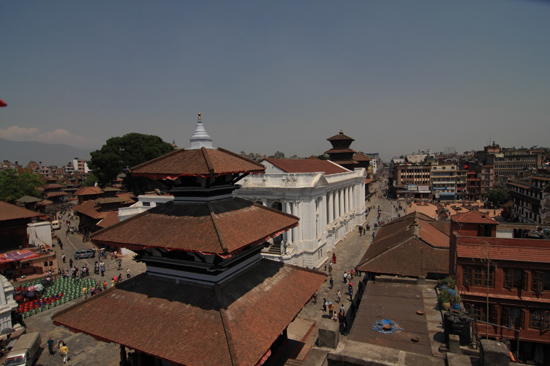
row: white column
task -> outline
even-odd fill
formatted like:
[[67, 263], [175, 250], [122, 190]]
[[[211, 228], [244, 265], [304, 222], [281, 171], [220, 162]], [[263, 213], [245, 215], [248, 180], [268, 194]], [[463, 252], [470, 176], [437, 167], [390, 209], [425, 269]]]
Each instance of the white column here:
[[329, 204], [328, 212], [329, 216], [328, 218], [328, 222], [330, 223], [334, 221], [334, 199], [333, 192], [328, 192], [328, 206]]
[[340, 208], [339, 215], [341, 218], [345, 213], [344, 196], [343, 189], [340, 189], [339, 192], [339, 204]]

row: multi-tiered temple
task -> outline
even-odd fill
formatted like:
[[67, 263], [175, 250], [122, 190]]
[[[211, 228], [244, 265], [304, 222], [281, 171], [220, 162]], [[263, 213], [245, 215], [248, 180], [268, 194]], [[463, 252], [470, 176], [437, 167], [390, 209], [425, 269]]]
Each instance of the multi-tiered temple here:
[[232, 192], [239, 187], [236, 183], [248, 174], [261, 174], [265, 169], [262, 165], [226, 150], [212, 147], [212, 140], [205, 131], [199, 114], [196, 131], [191, 140], [191, 148], [178, 150], [133, 168], [130, 174], [161, 180], [170, 186], [175, 199], [93, 234], [92, 241], [98, 245], [132, 249], [139, 254], [136, 259], [147, 263], [147, 272], [54, 315], [54, 324], [65, 326], [75, 332], [83, 332], [99, 340], [121, 344], [121, 358], [125, 357], [127, 349], [136, 351], [143, 365], [152, 362], [180, 365], [254, 365], [268, 357], [286, 335], [286, 328], [326, 278], [325, 274], [263, 259], [259, 255], [266, 241], [298, 225], [298, 218], [246, 200], [232, 197]]

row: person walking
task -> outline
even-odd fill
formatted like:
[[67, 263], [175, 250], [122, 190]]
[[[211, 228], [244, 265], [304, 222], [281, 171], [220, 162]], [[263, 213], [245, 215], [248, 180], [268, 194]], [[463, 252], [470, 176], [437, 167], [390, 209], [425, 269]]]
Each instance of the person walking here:
[[349, 289], [350, 301], [353, 301], [353, 288], [351, 288]]
[[46, 343], [47, 343], [48, 348], [50, 356], [54, 355], [55, 354], [54, 347], [54, 342], [51, 337], [49, 337]]
[[85, 300], [86, 298], [87, 300], [87, 288], [85, 287], [82, 288], [82, 292]]
[[126, 273], [127, 271], [127, 278], [130, 278], [131, 276], [131, 271], [129, 267], [128, 266]]
[[333, 316], [334, 309], [334, 305], [331, 303], [330, 303], [328, 308], [329, 310], [329, 318], [332, 318]]
[[334, 288], [333, 287], [334, 281], [332, 277], [331, 276], [329, 280], [330, 284], [330, 289]]
[[62, 256], [62, 262], [65, 263], [66, 263], [66, 257], [64, 253]]
[[63, 363], [67, 363], [68, 360], [69, 350], [66, 344], [63, 341], [63, 344], [60, 349], [60, 353], [63, 358]]
[[339, 289], [337, 292], [337, 302], [340, 303], [341, 301], [341, 292]]

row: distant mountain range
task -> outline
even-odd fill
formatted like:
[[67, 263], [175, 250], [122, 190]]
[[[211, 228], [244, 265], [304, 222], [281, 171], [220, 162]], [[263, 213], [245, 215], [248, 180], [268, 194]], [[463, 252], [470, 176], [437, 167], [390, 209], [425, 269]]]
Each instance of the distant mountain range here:
[[13, 141], [0, 139], [0, 162], [7, 159], [13, 163], [18, 162], [20, 166], [26, 166], [31, 161], [40, 162], [44, 165], [49, 166], [53, 165], [60, 166], [66, 165], [75, 158], [90, 160], [90, 153], [94, 149], [88, 149], [76, 148], [68, 145], [60, 144], [51, 144], [27, 141]]

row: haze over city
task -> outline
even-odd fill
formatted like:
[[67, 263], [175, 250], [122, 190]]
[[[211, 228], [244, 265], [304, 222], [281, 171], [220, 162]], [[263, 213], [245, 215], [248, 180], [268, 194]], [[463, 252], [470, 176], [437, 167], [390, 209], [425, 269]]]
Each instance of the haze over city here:
[[231, 150], [269, 154], [282, 150], [286, 156], [320, 154], [331, 147], [325, 139], [341, 131], [357, 140], [351, 147], [364, 152], [379, 152], [383, 159], [423, 149], [441, 151], [450, 146], [460, 152], [483, 147], [493, 140], [502, 146], [546, 146], [550, 101], [550, 21], [550, 4], [542, 1], [447, 1], [423, 0], [411, 2], [366, 1], [329, 2], [293, 1], [263, 2], [241, 1], [180, 2], [108, 1], [3, 2], [0, 6], [1, 52], [0, 98], [9, 106], [0, 110], [0, 138], [15, 141], [34, 141], [66, 144], [80, 148], [99, 149], [108, 138], [134, 132], [155, 135], [186, 148], [195, 128], [197, 112], [202, 112], [203, 122], [215, 145]]

